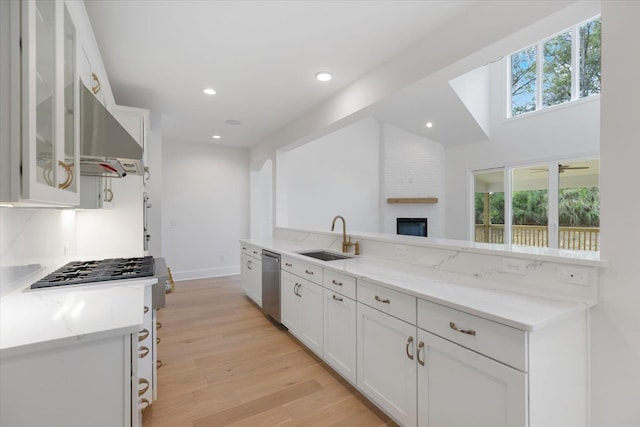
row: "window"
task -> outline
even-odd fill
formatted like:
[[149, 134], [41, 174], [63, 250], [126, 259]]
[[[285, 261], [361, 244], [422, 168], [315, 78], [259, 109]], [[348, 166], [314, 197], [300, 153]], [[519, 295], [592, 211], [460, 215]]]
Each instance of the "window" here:
[[514, 168], [508, 167], [493, 170], [475, 171], [473, 178], [473, 237], [476, 242], [499, 243], [510, 242], [515, 245], [559, 248], [561, 249], [599, 251], [599, 161], [595, 159], [561, 162], [551, 162]]
[[509, 68], [510, 72], [509, 115], [512, 117], [594, 95], [600, 93], [600, 55], [601, 19], [597, 17], [576, 26], [510, 55]]

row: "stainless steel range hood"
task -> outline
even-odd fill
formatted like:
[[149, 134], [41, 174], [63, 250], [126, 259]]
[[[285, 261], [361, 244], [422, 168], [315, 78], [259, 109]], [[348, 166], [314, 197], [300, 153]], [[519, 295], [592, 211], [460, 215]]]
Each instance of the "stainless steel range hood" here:
[[80, 171], [81, 175], [116, 177], [122, 177], [128, 174], [143, 175], [144, 171], [142, 161], [143, 149], [108, 110], [100, 103], [84, 84], [80, 84], [80, 109], [81, 113], [80, 120]]

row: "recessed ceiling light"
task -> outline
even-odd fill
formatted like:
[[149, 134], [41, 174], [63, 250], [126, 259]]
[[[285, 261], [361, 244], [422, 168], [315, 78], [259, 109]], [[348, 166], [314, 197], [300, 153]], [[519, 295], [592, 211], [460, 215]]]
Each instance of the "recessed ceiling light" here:
[[213, 135], [212, 138], [215, 139], [219, 139], [222, 137], [219, 135]]
[[210, 88], [206, 88], [202, 90], [204, 91], [203, 92], [208, 95], [212, 95], [216, 94], [216, 91], [214, 89]]
[[241, 121], [233, 119], [227, 119], [229, 120], [225, 120], [225, 123], [229, 125], [233, 125], [236, 126], [241, 124]]
[[324, 82], [328, 81], [332, 79], [332, 74], [326, 71], [322, 71], [315, 74], [316, 79], [322, 82]]
[[431, 128], [433, 127], [433, 123], [431, 122], [427, 122], [426, 125], [427, 128]]

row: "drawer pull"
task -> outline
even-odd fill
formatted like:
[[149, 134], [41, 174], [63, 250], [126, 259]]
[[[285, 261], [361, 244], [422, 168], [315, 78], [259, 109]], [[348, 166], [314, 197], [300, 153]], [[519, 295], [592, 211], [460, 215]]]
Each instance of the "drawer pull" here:
[[343, 283], [342, 282], [338, 282], [334, 279], [333, 281], [332, 279], [332, 284], [339, 286], [343, 286]]
[[424, 342], [420, 341], [417, 347], [417, 360], [420, 365], [423, 366], [425, 365], [424, 359], [421, 359], [420, 357], [420, 353], [424, 348]]
[[162, 328], [162, 323], [158, 322], [156, 324], [156, 330], [158, 330], [158, 329]]
[[150, 385], [148, 380], [144, 378], [140, 378], [138, 381], [138, 385], [142, 385], [144, 387], [143, 388], [138, 390], [138, 395], [139, 397], [145, 394], [149, 388]]
[[163, 366], [163, 362], [161, 360], [157, 360], [156, 363], [156, 369], [158, 369], [162, 367]]
[[146, 328], [139, 332], [138, 338], [138, 342], [144, 341], [149, 335], [149, 332]]
[[292, 264], [287, 262], [285, 262], [285, 266], [290, 267], [292, 267]]
[[260, 252], [255, 251], [252, 251], [254, 255], [255, 253], [256, 255]]
[[390, 304], [390, 300], [388, 299], [382, 299], [377, 295], [376, 294], [375, 299], [376, 301], [387, 304]]
[[242, 250], [246, 250], [247, 248], [246, 247], [242, 247]]
[[413, 341], [415, 339], [411, 336], [409, 336], [406, 345], [406, 353], [409, 359], [412, 360], [414, 359], [414, 355], [409, 353], [409, 347]]
[[331, 297], [335, 300], [341, 302], [343, 301], [343, 298], [337, 297], [335, 294]]
[[148, 355], [150, 351], [150, 349], [149, 348], [145, 346], [142, 346], [138, 348], [139, 354], [138, 352], [138, 356], [141, 360], [142, 359]]
[[149, 307], [145, 306], [144, 307], [144, 311], [143, 311], [145, 315], [149, 310]]
[[156, 344], [160, 344], [161, 340], [160, 337], [157, 337], [156, 340]]
[[458, 328], [453, 321], [449, 323], [450, 328], [458, 332], [463, 333], [469, 335], [476, 336], [476, 331], [471, 329], [466, 329], [468, 330]]
[[141, 398], [139, 402], [140, 405], [140, 409], [144, 410], [150, 406], [150, 402], [145, 398]]
[[305, 270], [306, 275], [307, 274], [312, 275], [315, 273], [313, 271]]

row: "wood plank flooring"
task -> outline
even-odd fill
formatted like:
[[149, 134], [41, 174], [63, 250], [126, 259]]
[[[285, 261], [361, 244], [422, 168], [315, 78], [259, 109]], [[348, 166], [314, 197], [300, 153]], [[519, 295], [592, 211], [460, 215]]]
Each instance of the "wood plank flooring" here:
[[241, 291], [238, 276], [177, 282], [175, 293], [167, 296], [167, 306], [158, 313], [158, 319], [163, 325], [159, 332], [159, 358], [164, 363], [158, 372], [158, 400], [143, 413], [143, 427], [284, 426], [379, 426], [396, 424], [318, 358], [296, 340], [282, 327], [269, 320]]

